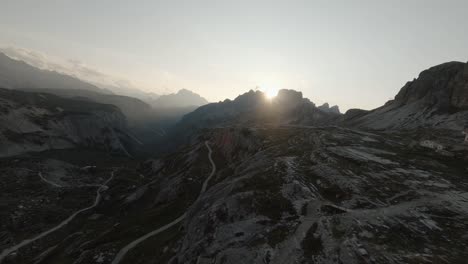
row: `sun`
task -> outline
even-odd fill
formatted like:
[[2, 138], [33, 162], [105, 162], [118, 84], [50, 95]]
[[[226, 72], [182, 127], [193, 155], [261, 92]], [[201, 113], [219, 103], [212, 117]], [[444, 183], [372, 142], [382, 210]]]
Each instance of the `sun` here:
[[272, 99], [277, 96], [278, 92], [278, 89], [270, 86], [271, 87], [266, 87], [261, 90], [265, 93], [265, 94], [268, 99]]

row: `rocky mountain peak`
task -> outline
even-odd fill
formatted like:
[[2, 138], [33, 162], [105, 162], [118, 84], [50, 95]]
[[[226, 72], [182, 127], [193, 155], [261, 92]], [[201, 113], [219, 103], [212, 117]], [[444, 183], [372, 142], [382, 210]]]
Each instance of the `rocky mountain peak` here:
[[398, 106], [419, 102], [425, 106], [431, 106], [443, 111], [452, 111], [468, 109], [468, 64], [460, 62], [448, 62], [430, 68], [420, 73], [417, 79], [409, 82], [404, 86], [396, 96], [393, 103]]
[[338, 114], [340, 114], [341, 113], [339, 109], [339, 106], [335, 105], [331, 107], [330, 107], [328, 103], [324, 103], [324, 104], [318, 107], [321, 110], [325, 112], [333, 113]]
[[368, 112], [357, 115], [346, 115], [346, 120], [363, 127], [375, 129], [409, 129], [423, 127], [441, 128], [459, 131], [465, 127], [468, 120], [468, 63], [456, 62], [448, 62], [430, 68], [421, 72], [417, 78], [405, 84], [400, 91], [395, 97], [395, 99], [388, 102], [383, 106]]
[[196, 95], [200, 96], [199, 95], [187, 89], [181, 89], [176, 93], [179, 95]]
[[202, 128], [234, 126], [291, 125], [315, 125], [329, 123], [339, 116], [338, 115], [319, 110], [309, 99], [303, 97], [302, 92], [284, 89], [278, 92], [277, 96], [270, 100], [267, 97], [262, 91], [256, 91], [252, 90], [237, 97], [233, 100], [226, 100], [221, 102], [208, 104], [200, 107], [183, 117], [170, 133], [174, 135], [174, 141], [184, 140], [196, 134], [196, 131]]
[[239, 107], [244, 109], [242, 110], [249, 109], [266, 107], [268, 108], [273, 107], [280, 111], [284, 111], [292, 109], [299, 107], [304, 104], [307, 104], [314, 107], [316, 106], [306, 98], [303, 98], [302, 92], [289, 89], [282, 89], [278, 91], [278, 94], [270, 102], [267, 98], [264, 92], [257, 90], [256, 91], [252, 90], [237, 97], [232, 101], [224, 101], [227, 102], [231, 102], [234, 106]]
[[297, 107], [304, 103], [310, 102], [309, 100], [305, 101], [303, 97], [302, 92], [288, 89], [281, 89], [280, 91], [279, 89], [277, 96], [274, 98], [273, 103], [278, 107], [284, 109], [292, 109]]
[[251, 106], [256, 105], [265, 101], [265, 97], [263, 93], [264, 92], [251, 90], [249, 92], [239, 95], [232, 101], [236, 104], [240, 106]]
[[293, 102], [297, 102], [302, 101], [303, 97], [302, 92], [290, 89], [282, 89], [278, 91], [278, 95], [276, 97], [277, 101], [278, 100]]
[[207, 104], [208, 102], [206, 99], [195, 93], [189, 90], [185, 89], [181, 89], [176, 93], [169, 94], [167, 95], [163, 95], [149, 103], [156, 108], [169, 108], [180, 107], [199, 106]]
[[323, 105], [319, 106], [319, 109], [329, 109], [330, 108], [328, 103], [324, 103]]
[[336, 113], [339, 114], [341, 113], [339, 109], [339, 106], [337, 105], [335, 105], [330, 108], [330, 112]]

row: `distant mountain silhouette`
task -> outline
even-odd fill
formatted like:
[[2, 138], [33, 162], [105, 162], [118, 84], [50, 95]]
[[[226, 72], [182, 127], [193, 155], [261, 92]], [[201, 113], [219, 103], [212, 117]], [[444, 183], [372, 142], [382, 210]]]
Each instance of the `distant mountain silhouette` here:
[[214, 103], [203, 106], [194, 111], [183, 118], [182, 122], [198, 124], [210, 123], [217, 125], [254, 123], [293, 124], [312, 124], [326, 121], [331, 117], [335, 117], [335, 114], [323, 111], [318, 108], [308, 98], [303, 98], [302, 93], [294, 90], [286, 90], [284, 89], [279, 91], [277, 96], [271, 100], [267, 99], [264, 93], [260, 91], [250, 91], [237, 97], [233, 101], [228, 100], [218, 103]]
[[183, 142], [188, 139], [199, 130], [204, 128], [238, 126], [238, 127], [272, 125], [318, 125], [331, 123], [338, 119], [341, 115], [335, 113], [322, 111], [318, 108], [308, 99], [303, 97], [302, 93], [294, 90], [288, 90], [284, 89], [279, 91], [277, 96], [270, 100], [263, 92], [250, 90], [250, 91], [239, 96], [233, 100], [227, 99], [223, 102], [207, 104], [184, 116], [180, 122], [175, 126], [172, 132], [176, 141], [180, 140]]
[[333, 113], [340, 114], [339, 106], [335, 105], [331, 107], [330, 107], [328, 103], [324, 103], [324, 104], [318, 107], [321, 110], [325, 112], [329, 112]]
[[[49, 98], [56, 98], [51, 95], [56, 95], [65, 98], [71, 102], [75, 100], [83, 103], [83, 107], [87, 106], [89, 102], [115, 106], [120, 109], [128, 126], [128, 131], [148, 148], [139, 147], [139, 152], [153, 152], [158, 146], [158, 142], [163, 141], [167, 130], [180, 120], [183, 115], [192, 111], [199, 106], [207, 103], [206, 99], [188, 90], [181, 90], [177, 94], [165, 95], [158, 101], [158, 95], [135, 90], [133, 95], [130, 88], [108, 87], [104, 89], [71, 76], [52, 71], [39, 69], [25, 62], [13, 59], [0, 52], [0, 88], [26, 91], [30, 93], [16, 93], [27, 95], [40, 93]], [[112, 91], [120, 93], [115, 95]]]
[[208, 102], [206, 99], [195, 93], [186, 89], [181, 89], [176, 93], [165, 95], [161, 95], [160, 97], [153, 100], [149, 102], [153, 107], [158, 108], [171, 108], [188, 107], [199, 106], [207, 104]]
[[105, 89], [98, 88], [97, 86], [91, 84], [80, 80], [71, 76], [51, 71], [38, 69], [22, 61], [14, 60], [2, 53], [0, 53], [0, 87], [12, 89], [21, 89], [25, 88], [29, 89], [38, 88], [61, 89], [75, 89], [95, 91], [103, 93], [112, 93]]
[[160, 95], [152, 92], [146, 92], [141, 90], [137, 88], [121, 86], [109, 85], [99, 84], [95, 84], [99, 87], [106, 90], [110, 91], [115, 94], [129, 97], [133, 97], [143, 101], [149, 104], [154, 100], [155, 100], [160, 97]]

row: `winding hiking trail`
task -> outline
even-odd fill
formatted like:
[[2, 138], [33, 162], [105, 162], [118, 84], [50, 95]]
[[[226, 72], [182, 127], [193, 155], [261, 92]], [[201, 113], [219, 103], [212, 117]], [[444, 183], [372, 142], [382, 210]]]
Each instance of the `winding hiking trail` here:
[[41, 172], [39, 172], [38, 175], [41, 179], [43, 181], [55, 187], [59, 188], [64, 187], [54, 182], [50, 181], [44, 177], [43, 176]]
[[[114, 171], [112, 171], [110, 177], [101, 185], [100, 185], [96, 192], [96, 197], [94, 203], [90, 206], [79, 210], [74, 213], [66, 219], [56, 226], [48, 230], [43, 232], [36, 236], [32, 238], [24, 240], [18, 244], [6, 249], [4, 249], [0, 255], [0, 263], [10, 254], [16, 251], [22, 247], [27, 245], [37, 240], [42, 238], [55, 231], [66, 225], [71, 221], [79, 214], [83, 212], [91, 209], [97, 206], [100, 201], [101, 197], [101, 191], [105, 190], [108, 188], [107, 184], [113, 179], [114, 175]], [[42, 174], [39, 174], [42, 180], [56, 187], [62, 187], [49, 181], [42, 177]]]
[[[112, 264], [118, 264], [125, 256], [128, 252], [140, 243], [145, 240], [166, 230], [182, 221], [186, 217], [187, 209], [185, 213], [179, 217], [168, 224], [157, 229], [133, 241], [120, 250], [112, 262]], [[202, 194], [206, 191], [208, 184], [210, 180], [214, 175], [216, 171], [216, 166], [212, 158], [212, 150], [207, 141], [205, 141], [205, 145], [209, 151], [208, 156], [210, 162], [212, 166], [212, 169], [210, 174], [205, 180], [203, 184], [197, 199], [194, 203], [196, 203], [200, 198]]]
[[215, 173], [216, 171], [216, 166], [212, 158], [212, 150], [209, 145], [207, 140], [206, 142], [205, 140], [205, 145], [207, 148], [209, 152], [208, 155], [209, 160], [212, 166], [212, 170], [209, 176], [204, 182], [198, 198], [196, 199], [198, 200], [202, 194], [206, 191], [208, 183]]

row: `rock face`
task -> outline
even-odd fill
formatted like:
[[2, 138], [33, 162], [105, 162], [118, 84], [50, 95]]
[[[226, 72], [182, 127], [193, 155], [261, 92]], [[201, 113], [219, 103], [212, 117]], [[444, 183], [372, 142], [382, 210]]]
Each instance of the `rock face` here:
[[156, 108], [173, 108], [188, 107], [199, 106], [207, 104], [208, 102], [206, 99], [195, 93], [186, 89], [182, 89], [177, 92], [178, 93], [166, 95], [162, 95], [156, 99], [150, 102], [151, 105]]
[[321, 110], [325, 112], [335, 113], [336, 114], [340, 114], [339, 106], [335, 105], [331, 107], [330, 107], [328, 103], [324, 103], [324, 104], [318, 107]]
[[61, 97], [68, 98], [77, 99], [86, 101], [90, 101], [103, 104], [108, 104], [113, 105], [119, 108], [125, 116], [130, 124], [133, 124], [146, 119], [150, 116], [152, 111], [151, 106], [139, 99], [131, 97], [119, 95], [109, 94], [105, 94], [88, 90], [70, 89], [46, 89], [37, 88], [33, 89], [20, 89], [29, 92], [36, 92], [47, 93], [57, 95]]
[[431, 68], [422, 72], [416, 80], [407, 83], [396, 96], [393, 104], [400, 105], [410, 104], [415, 102], [419, 102], [426, 106], [433, 107], [442, 112], [468, 110], [468, 64], [457, 62], [449, 62]]
[[71, 148], [79, 146], [106, 149], [126, 152], [122, 142], [125, 140], [126, 120], [122, 113], [114, 106], [85, 101], [66, 99], [49, 94], [33, 93], [4, 89], [0, 89], [0, 135], [1, 139], [0, 156], [11, 156], [34, 151], [41, 151], [51, 149], [60, 149]]
[[356, 125], [376, 129], [409, 129], [421, 127], [427, 127], [457, 130], [461, 131], [467, 124], [468, 120], [468, 64], [459, 62], [449, 62], [431, 68], [422, 72], [417, 79], [407, 83], [396, 96], [394, 100], [388, 102], [383, 106], [372, 111], [360, 117], [347, 120]]
[[283, 90], [280, 90], [275, 98], [273, 98], [273, 103], [278, 107], [282, 107], [284, 112], [285, 109], [286, 110], [297, 108], [297, 106], [303, 103], [304, 99], [301, 92], [293, 90], [281, 89]]

